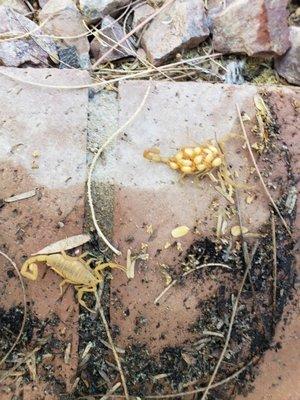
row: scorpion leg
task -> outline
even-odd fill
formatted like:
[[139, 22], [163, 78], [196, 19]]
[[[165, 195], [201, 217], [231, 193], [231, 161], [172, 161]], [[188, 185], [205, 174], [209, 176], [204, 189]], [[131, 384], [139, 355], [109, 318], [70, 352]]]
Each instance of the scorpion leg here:
[[90, 288], [83, 286], [85, 287], [76, 286], [77, 293], [77, 297], [79, 304], [85, 308], [89, 311], [93, 313], [95, 313], [95, 311], [88, 308], [84, 300], [82, 300], [84, 293], [91, 292], [95, 293], [96, 291], [96, 287], [90, 287]]
[[70, 280], [66, 279], [64, 279], [59, 285], [60, 291], [62, 296], [63, 292], [63, 286], [67, 283], [75, 284], [74, 283], [74, 282]]
[[90, 266], [90, 264], [94, 261], [98, 259], [96, 258], [91, 258], [87, 261], [86, 262], [86, 266]]
[[88, 255], [90, 253], [87, 251], [78, 256], [78, 259], [82, 259]]

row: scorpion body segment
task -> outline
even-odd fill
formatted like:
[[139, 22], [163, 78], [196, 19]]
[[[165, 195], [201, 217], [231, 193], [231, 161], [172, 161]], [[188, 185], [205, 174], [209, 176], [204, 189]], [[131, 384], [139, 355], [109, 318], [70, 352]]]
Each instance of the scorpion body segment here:
[[127, 272], [126, 268], [118, 264], [112, 263], [96, 263], [94, 270], [90, 266], [91, 262], [96, 258], [92, 258], [85, 262], [84, 258], [88, 253], [84, 253], [78, 257], [72, 257], [62, 252], [62, 254], [38, 255], [29, 258], [23, 265], [21, 269], [21, 274], [25, 277], [31, 280], [36, 280], [38, 276], [38, 267], [36, 263], [44, 263], [64, 279], [59, 285], [62, 293], [62, 288], [65, 283], [69, 283], [74, 285], [77, 293], [78, 302], [90, 311], [90, 310], [82, 299], [83, 294], [86, 292], [93, 292], [96, 297], [97, 285], [103, 282], [103, 270], [108, 267], [113, 268], [118, 268], [126, 272]]

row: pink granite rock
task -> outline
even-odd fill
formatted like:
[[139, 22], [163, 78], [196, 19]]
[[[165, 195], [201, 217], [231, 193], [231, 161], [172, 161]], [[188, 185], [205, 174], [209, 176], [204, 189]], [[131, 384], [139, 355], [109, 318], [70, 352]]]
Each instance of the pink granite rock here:
[[146, 52], [149, 59], [155, 65], [159, 65], [177, 53], [197, 46], [208, 37], [209, 33], [203, 0], [175, 0], [171, 5], [157, 16], [151, 23], [149, 27], [143, 35], [142, 40], [142, 46]]
[[[124, 37], [124, 33], [123, 29], [119, 23], [113, 18], [109, 16], [103, 17], [101, 28], [103, 29], [99, 33], [100, 38], [94, 38], [91, 43], [91, 51], [92, 55], [96, 60], [103, 56], [115, 43], [119, 41]], [[129, 42], [126, 41], [102, 60], [102, 64], [103, 63], [120, 59], [130, 56], [134, 55], [134, 53], [131, 49]]]
[[290, 26], [290, 35], [291, 47], [286, 54], [276, 60], [275, 61], [275, 67], [278, 73], [283, 77], [290, 83], [300, 85], [300, 27], [294, 26]]
[[280, 1], [266, 0], [253, 0], [250, 5], [248, 0], [236, 0], [222, 11], [213, 16], [213, 44], [215, 51], [225, 53], [245, 53], [251, 56], [268, 55], [282, 55], [287, 51], [290, 45], [288, 25], [287, 18], [288, 14], [286, 8], [287, 4], [287, 0]]
[[[0, 123], [1, 127], [0, 142], [0, 185], [1, 197], [8, 197], [38, 188], [36, 196], [27, 199], [5, 204], [0, 213], [0, 248], [11, 257], [19, 268], [27, 257], [49, 244], [66, 237], [82, 233], [83, 228], [86, 167], [86, 136], [88, 93], [87, 89], [70, 90], [47, 88], [42, 89], [34, 84], [65, 86], [75, 83], [82, 85], [89, 83], [89, 74], [83, 71], [34, 68], [10, 68], [0, 67]], [[48, 326], [45, 335], [62, 341], [64, 349], [71, 342], [70, 364], [64, 363], [64, 353], [58, 352], [54, 355], [52, 361], [40, 360], [37, 365], [39, 378], [37, 382], [29, 382], [23, 386], [24, 391], [23, 400], [58, 399], [58, 396], [48, 397], [47, 393], [62, 391], [57, 382], [64, 382], [66, 392], [70, 390], [76, 373], [78, 353], [78, 304], [75, 299], [73, 287], [69, 287], [61, 300], [59, 285], [61, 278], [43, 264], [39, 264], [39, 278], [34, 282], [24, 278], [29, 312], [40, 320], [45, 320], [56, 314], [58, 321], [57, 325]], [[1, 286], [0, 307], [7, 309], [20, 304], [22, 296], [18, 279], [7, 276], [4, 260], [1, 256], [1, 269], [0, 274]], [[44, 381], [46, 368], [51, 368], [57, 380]], [[33, 85], [27, 84], [3, 75], [1, 73], [33, 83]], [[22, 351], [26, 352], [36, 339], [34, 338]], [[0, 390], [1, 400], [4, 393]], [[41, 332], [38, 337], [44, 336]]]
[[[258, 138], [252, 133], [253, 124], [257, 123], [253, 97], [261, 91], [254, 85], [239, 86], [186, 82], [182, 83], [152, 82], [150, 93], [142, 110], [131, 125], [127, 127], [111, 148], [106, 150], [98, 166], [97, 179], [103, 190], [99, 198], [105, 199], [99, 208], [98, 219], [113, 242], [124, 255], [119, 263], [126, 263], [127, 248], [130, 248], [133, 255], [146, 251], [149, 256], [148, 260], [137, 260], [135, 267], [135, 278], [129, 281], [122, 272], [114, 270], [111, 285], [111, 324], [119, 327], [120, 334], [116, 338], [116, 345], [130, 351], [137, 344], [145, 346], [150, 355], [161, 354], [166, 347], [177, 347], [199, 340], [199, 332], [194, 333], [187, 329], [199, 315], [200, 303], [211, 295], [219, 296], [216, 286], [220, 282], [224, 282], [227, 291], [234, 292], [221, 273], [212, 283], [210, 278], [201, 281], [192, 279], [173, 288], [158, 306], [153, 301], [165, 288], [165, 278], [161, 272], [163, 266], [169, 267], [170, 274], [180, 271], [183, 254], [193, 241], [204, 236], [214, 237], [217, 216], [213, 210], [213, 203], [226, 201], [215, 192], [209, 178], [193, 184], [193, 179], [180, 181], [176, 172], [169, 169], [163, 164], [151, 163], [142, 157], [144, 149], [158, 146], [164, 155], [172, 155], [179, 147], [202, 142], [210, 138], [227, 139], [229, 133], [234, 133], [234, 138], [225, 143], [225, 153], [230, 167], [237, 172], [239, 182], [247, 183], [248, 189], [239, 189], [241, 213], [245, 225], [253, 232], [263, 232], [270, 213], [268, 201], [260, 184], [253, 173], [253, 165], [244, 146], [244, 141], [236, 136], [241, 133], [236, 111], [236, 102], [251, 120], [245, 123], [251, 143]], [[299, 376], [299, 339], [299, 311], [291, 304], [284, 315], [283, 324], [277, 328], [275, 339], [282, 344], [282, 351], [269, 350], [265, 358], [260, 361], [263, 375], [253, 382], [255, 395], [248, 395], [252, 400], [297, 400], [300, 386]], [[297, 124], [299, 120], [299, 93], [293, 88], [282, 88], [264, 87], [263, 91], [267, 104], [272, 108], [279, 130], [276, 136], [288, 151], [293, 173], [298, 174]], [[289, 179], [288, 167], [280, 151], [271, 163], [262, 157], [258, 163], [275, 201], [281, 198], [288, 188], [285, 184]], [[149, 83], [136, 81], [120, 83], [118, 122], [120, 126], [131, 117], [141, 103]], [[181, 240], [178, 248], [170, 231], [177, 225], [186, 225], [192, 229]], [[255, 200], [249, 204], [246, 200], [249, 191], [255, 193]], [[230, 221], [227, 229], [236, 224], [236, 215]], [[290, 326], [285, 324], [288, 314], [292, 320]], [[232, 283], [236, 284], [235, 272]], [[144, 324], [138, 325], [141, 317]], [[112, 219], [115, 226], [111, 230]]]
[[[7, 66], [14, 66], [16, 67], [24, 64], [41, 65], [48, 65], [48, 59], [52, 56], [57, 57], [56, 47], [55, 44], [51, 38], [43, 37], [34, 38], [32, 37], [25, 37], [16, 40], [12, 40], [12, 37], [8, 35], [6, 41], [0, 41], [0, 64]], [[16, 12], [12, 9], [4, 6], [0, 6], [0, 33], [12, 33], [20, 35], [24, 35], [24, 33], [32, 31], [37, 35], [42, 35], [43, 33], [41, 29], [39, 29], [37, 24], [24, 16]]]
[[[75, 4], [72, 0], [49, 0], [39, 14], [38, 18], [40, 23], [44, 23], [48, 18], [48, 22], [43, 26], [43, 30], [50, 35], [61, 36], [79, 36], [86, 32], [86, 29], [83, 24], [81, 15]], [[76, 46], [75, 47], [79, 56], [81, 66], [86, 68], [89, 64], [89, 52], [90, 48], [87, 36], [82, 36], [77, 38], [69, 38], [55, 41], [62, 47]]]

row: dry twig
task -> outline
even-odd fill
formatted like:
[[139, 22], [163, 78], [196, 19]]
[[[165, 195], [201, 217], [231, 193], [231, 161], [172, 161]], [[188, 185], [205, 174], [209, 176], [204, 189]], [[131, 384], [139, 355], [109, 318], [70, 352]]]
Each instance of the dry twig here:
[[[173, 68], [187, 63], [204, 61], [212, 57], [219, 57], [221, 53], [216, 53], [209, 56], [202, 56], [196, 57], [192, 59], [185, 59], [178, 62], [173, 63], [164, 65], [156, 68], [157, 69], [148, 68], [132, 74], [128, 74], [128, 71], [117, 70], [113, 70], [109, 69], [109, 72], [119, 73], [122, 75], [112, 79], [104, 80], [100, 82], [83, 84], [79, 85], [57, 85], [42, 83], [34, 81], [29, 81], [19, 77], [15, 75], [14, 76], [8, 73], [2, 69], [0, 71], [0, 75], [6, 76], [8, 78], [21, 83], [43, 88], [67, 90], [83, 89], [88, 88], [100, 89], [108, 85], [120, 82], [124, 80], [130, 80], [139, 78], [149, 78], [153, 72], [158, 71], [166, 70], [168, 71]], [[101, 73], [105, 73], [105, 69], [101, 69]]]
[[274, 201], [266, 185], [260, 172], [253, 153], [247, 134], [241, 114], [240, 109], [238, 104], [236, 104], [236, 106], [241, 126], [246, 143], [247, 147], [253, 163], [256, 171], [258, 175], [264, 189], [264, 190], [272, 205], [290, 236], [292, 235], [289, 227], [288, 226], [281, 213]]
[[[181, 277], [185, 277], [192, 273], [193, 273], [198, 270], [202, 269], [206, 267], [221, 267], [232, 270], [230, 269], [232, 268], [226, 265], [227, 264], [217, 263], [206, 263], [208, 264], [203, 264], [192, 269], [184, 273], [183, 273]], [[171, 288], [178, 282], [178, 279], [174, 279], [159, 295], [154, 301], [154, 302], [156, 305], [159, 301], [166, 293]]]
[[[143, 397], [146, 399], [166, 399], [182, 397], [188, 396], [204, 392], [206, 389], [206, 387], [200, 387], [200, 388], [189, 391], [160, 395], [149, 395]], [[231, 380], [236, 378], [245, 371], [246, 371], [246, 369], [257, 361], [257, 357], [255, 358], [254, 358], [248, 363], [237, 371], [226, 378], [222, 380], [211, 385], [211, 389], [213, 389], [221, 386], [231, 381]], [[93, 399], [98, 397], [102, 398], [105, 394], [100, 394], [98, 395], [93, 395]], [[124, 398], [124, 396], [122, 395], [115, 395], [112, 397], [117, 398]], [[87, 398], [84, 396], [77, 398], [77, 400], [84, 400]]]

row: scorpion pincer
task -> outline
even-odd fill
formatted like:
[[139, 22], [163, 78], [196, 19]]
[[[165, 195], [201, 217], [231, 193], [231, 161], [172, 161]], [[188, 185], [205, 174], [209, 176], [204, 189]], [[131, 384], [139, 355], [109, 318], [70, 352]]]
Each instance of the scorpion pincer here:
[[112, 262], [106, 263], [96, 263], [95, 268], [91, 269], [90, 265], [96, 258], [91, 258], [87, 261], [84, 260], [88, 253], [84, 253], [77, 257], [68, 256], [64, 251], [60, 254], [38, 255], [31, 257], [22, 265], [21, 270], [22, 276], [34, 281], [38, 278], [38, 267], [36, 263], [44, 263], [64, 279], [59, 285], [61, 293], [63, 292], [63, 285], [67, 283], [74, 285], [77, 292], [78, 303], [93, 313], [94, 311], [88, 308], [85, 302], [82, 298], [84, 293], [91, 292], [97, 297], [97, 285], [103, 282], [103, 270], [108, 267], [121, 269], [127, 274], [127, 269], [120, 265]]

